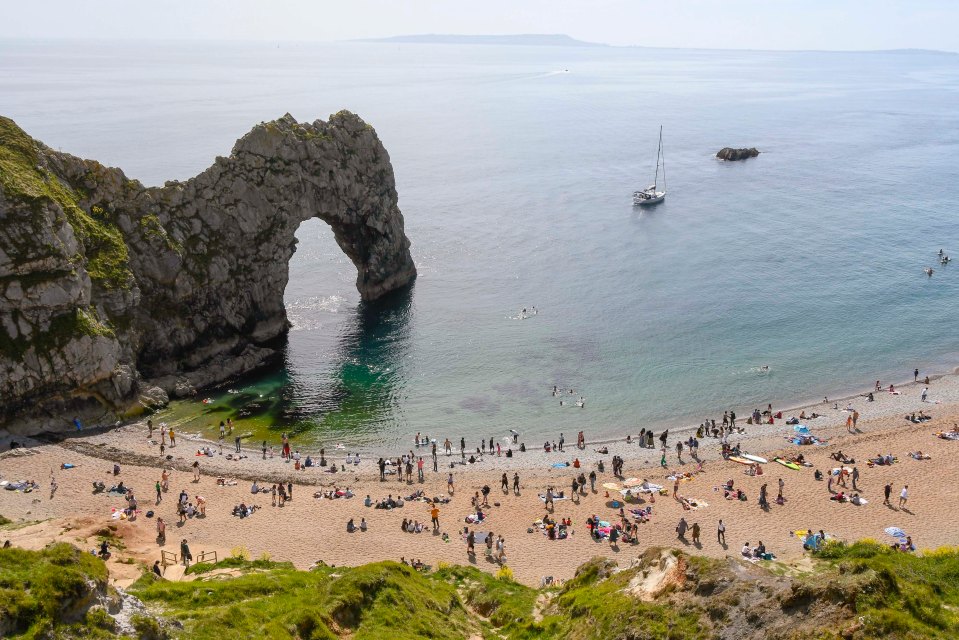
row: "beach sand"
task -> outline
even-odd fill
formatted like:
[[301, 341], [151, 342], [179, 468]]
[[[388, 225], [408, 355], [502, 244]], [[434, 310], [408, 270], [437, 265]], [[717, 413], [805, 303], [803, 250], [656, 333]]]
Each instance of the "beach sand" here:
[[[687, 512], [670, 496], [656, 496], [651, 522], [639, 525], [640, 544], [614, 546], [591, 539], [584, 524], [590, 514], [614, 522], [619, 520], [602, 484], [612, 481], [611, 456], [625, 458], [625, 477], [647, 478], [672, 490], [657, 449], [643, 449], [622, 439], [607, 441], [608, 455], [594, 451], [605, 443], [589, 442], [584, 450], [575, 449], [576, 434], [566, 434], [566, 452], [544, 453], [541, 443], [526, 442], [529, 451], [508, 457], [485, 456], [475, 465], [453, 464], [456, 492], [450, 503], [440, 506], [441, 529], [450, 535], [449, 543], [428, 531], [416, 535], [400, 531], [404, 517], [429, 523], [429, 506], [416, 500], [391, 511], [363, 507], [363, 497], [406, 496], [421, 488], [428, 496], [445, 496], [448, 465], [459, 461], [458, 434], [449, 434], [456, 450], [450, 458], [440, 451], [438, 472], [434, 473], [427, 448], [421, 448], [426, 464], [425, 483], [398, 481], [395, 475], [380, 483], [375, 452], [366, 452], [360, 465], [332, 475], [317, 467], [297, 472], [278, 456], [263, 461], [259, 450], [244, 449], [242, 461], [194, 455], [207, 442], [177, 434], [178, 447], [166, 449], [172, 460], [165, 460], [148, 440], [144, 421], [94, 433], [71, 434], [61, 442], [45, 443], [17, 437], [27, 447], [0, 454], [0, 479], [34, 479], [41, 488], [31, 493], [0, 491], [0, 514], [16, 522], [0, 530], [0, 537], [25, 548], [40, 548], [57, 539], [93, 549], [97, 532], [112, 524], [123, 543], [110, 560], [111, 575], [121, 586], [136, 578], [140, 569], [130, 559], [150, 565], [161, 556], [155, 537], [155, 520], [142, 514], [133, 521], [113, 520], [110, 509], [125, 507], [122, 497], [92, 493], [92, 482], [99, 479], [109, 486], [120, 480], [135, 490], [142, 512], [152, 509], [168, 523], [166, 549], [178, 553], [180, 540], [186, 537], [194, 554], [215, 550], [220, 558], [239, 548], [305, 569], [318, 560], [333, 565], [355, 565], [383, 559], [417, 558], [430, 565], [470, 563], [460, 536], [473, 494], [487, 483], [491, 488], [489, 518], [475, 529], [505, 536], [507, 561], [519, 581], [537, 586], [544, 575], [568, 580], [579, 565], [594, 556], [609, 556], [627, 564], [649, 546], [662, 544], [713, 557], [738, 554], [742, 544], [763, 542], [781, 561], [798, 561], [804, 552], [791, 530], [813, 528], [847, 540], [869, 538], [892, 542], [882, 531], [891, 525], [905, 529], [920, 549], [959, 544], [959, 471], [956, 464], [959, 442], [936, 438], [932, 433], [951, 428], [959, 419], [959, 377], [945, 376], [931, 382], [928, 403], [918, 399], [923, 385], [903, 385], [901, 396], [878, 392], [874, 403], [855, 397], [807, 407], [825, 416], [806, 423], [828, 446], [795, 446], [784, 440], [794, 430], [781, 419], [774, 425], [746, 425], [747, 435], [729, 437], [751, 453], [770, 458], [761, 477], [748, 477], [742, 465], [721, 459], [718, 439], [701, 438], [702, 472], [680, 485], [680, 495], [708, 502], [708, 506]], [[572, 478], [595, 468], [598, 460], [605, 461], [605, 473], [598, 473], [596, 489], [578, 500], [556, 501], [554, 518], [571, 517], [574, 534], [566, 540], [550, 541], [540, 531], [526, 532], [547, 511], [538, 496], [549, 484], [569, 494]], [[815, 481], [812, 472], [840, 466], [828, 456], [839, 449], [858, 461], [860, 494], [870, 502], [862, 507], [830, 501], [826, 481]], [[250, 496], [250, 483], [255, 477], [262, 483], [293, 481], [295, 498], [284, 507], [271, 507], [269, 495]], [[207, 498], [207, 516], [178, 525], [174, 505], [182, 489]], [[667, 457], [669, 470], [695, 471], [697, 464], [684, 453], [682, 465], [677, 460], [674, 443], [691, 432], [671, 429]], [[681, 516], [702, 526], [702, 546], [678, 540], [674, 529]], [[814, 466], [796, 471], [771, 462], [776, 454], [802, 454]], [[356, 498], [331, 500], [313, 498], [314, 492], [333, 485], [352, 488]], [[720, 485], [730, 478], [747, 493], [748, 501], [724, 500]], [[164, 467], [172, 469], [169, 491], [154, 507], [154, 486]], [[500, 474], [521, 474], [520, 496], [500, 490]], [[850, 403], [861, 413], [856, 434], [847, 433], [845, 406]], [[890, 452], [900, 460], [892, 466], [867, 467], [866, 459]], [[230, 512], [241, 501], [263, 508], [241, 520]], [[920, 409], [935, 416], [932, 421], [914, 425], [902, 417]], [[771, 507], [766, 512], [758, 506], [759, 486], [768, 482]], [[894, 509], [904, 483], [910, 485], [907, 509]], [[365, 516], [369, 531], [346, 533], [349, 517], [358, 524]], [[485, 559], [479, 546], [475, 565], [492, 573], [498, 566]], [[726, 521], [726, 547], [716, 543], [718, 519]], [[784, 479], [786, 504], [775, 505], [778, 478]], [[893, 508], [883, 505], [883, 485], [893, 484]], [[342, 463], [345, 450], [327, 450], [327, 458]], [[579, 457], [583, 468], [551, 466]], [[217, 486], [216, 476], [238, 479], [235, 486]], [[202, 476], [195, 484], [190, 466], [199, 459]], [[919, 449], [933, 458], [914, 461], [907, 453]], [[508, 434], [493, 432], [504, 451]], [[50, 475], [59, 483], [55, 496], [50, 497]], [[113, 460], [122, 465], [119, 477], [112, 476]], [[183, 571], [171, 566], [167, 575], [177, 579]], [[62, 462], [75, 464], [72, 470], [59, 469]], [[229, 437], [223, 454], [234, 451]], [[799, 406], [783, 416], [799, 415]]]

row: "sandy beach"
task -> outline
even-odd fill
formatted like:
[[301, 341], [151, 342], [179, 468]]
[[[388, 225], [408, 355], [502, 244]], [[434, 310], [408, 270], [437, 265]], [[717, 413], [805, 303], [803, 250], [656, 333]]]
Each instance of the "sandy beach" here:
[[[140, 574], [137, 562], [152, 564], [163, 548], [177, 553], [180, 539], [188, 539], [193, 552], [216, 551], [221, 558], [238, 548], [307, 568], [315, 562], [354, 565], [382, 559], [418, 558], [427, 564], [470, 562], [461, 535], [474, 493], [490, 485], [488, 518], [473, 529], [505, 537], [507, 563], [521, 582], [538, 585], [543, 575], [567, 580], [579, 565], [593, 556], [611, 556], [625, 563], [651, 545], [676, 546], [712, 557], [738, 554], [743, 542], [761, 542], [782, 561], [801, 561], [803, 548], [790, 531], [811, 528], [848, 540], [870, 538], [892, 542], [882, 531], [892, 525], [906, 530], [920, 549], [959, 543], [959, 496], [955, 458], [959, 442], [936, 438], [933, 433], [949, 429], [959, 420], [959, 377], [950, 375], [931, 380], [927, 401], [920, 401], [922, 383], [897, 386], [898, 394], [876, 392], [874, 403], [859, 395], [788, 410], [772, 425], [746, 425], [746, 434], [729, 436], [729, 442], [769, 459], [762, 476], [748, 477], [744, 466], [721, 458], [719, 441], [709, 436], [700, 440], [701, 473], [686, 451], [679, 462], [674, 445], [694, 430], [670, 430], [666, 470], [660, 466], [660, 449], [647, 449], [620, 439], [588, 443], [584, 449], [575, 449], [576, 433], [567, 433], [565, 451], [543, 452], [543, 443], [526, 442], [527, 451], [510, 457], [485, 455], [476, 464], [459, 464], [459, 434], [439, 435], [438, 471], [434, 473], [428, 447], [421, 448], [425, 464], [424, 483], [400, 481], [394, 474], [381, 483], [376, 461], [381, 454], [396, 456], [404, 452], [363, 452], [361, 463], [334, 474], [317, 467], [297, 471], [278, 454], [264, 460], [256, 443], [244, 443], [241, 460], [226, 459], [235, 450], [231, 437], [214, 456], [196, 456], [199, 447], [220, 445], [177, 433], [177, 444], [160, 456], [158, 430], [150, 442], [144, 420], [97, 433], [70, 434], [60, 442], [46, 442], [14, 437], [22, 446], [9, 452], [10, 437], [1, 442], [0, 480], [35, 480], [40, 488], [32, 492], [0, 491], [0, 514], [13, 521], [0, 534], [17, 546], [37, 549], [56, 539], [92, 549], [98, 532], [113, 524], [122, 543], [110, 561], [113, 579], [124, 585]], [[601, 486], [614, 481], [611, 460], [615, 454], [625, 459], [624, 475], [663, 485], [669, 494], [627, 504], [627, 508], [652, 506], [651, 521], [639, 525], [639, 544], [614, 546], [591, 538], [585, 524], [589, 515], [617, 523], [619, 509], [610, 505], [620, 495]], [[532, 523], [547, 512], [539, 495], [550, 485], [569, 495], [572, 478], [595, 469], [602, 460], [606, 471], [597, 473], [596, 489], [575, 500], [556, 500], [553, 518], [572, 518], [572, 535], [564, 540], [548, 540]], [[403, 518], [429, 523], [429, 506], [413, 500], [394, 510], [367, 508], [362, 501], [409, 495], [420, 489], [428, 496], [447, 496], [447, 473], [452, 471], [456, 487], [449, 503], [440, 505], [441, 531], [450, 536], [401, 532]], [[859, 494], [869, 502], [861, 506], [833, 501], [825, 480], [817, 482], [812, 474], [841, 466], [828, 456], [839, 449], [857, 462]], [[134, 487], [142, 514], [131, 520], [114, 519], [111, 512], [126, 505], [119, 495], [92, 492], [93, 481]], [[804, 411], [824, 416], [803, 423], [828, 445], [797, 446], [785, 440], [794, 430], [784, 419]], [[178, 525], [175, 507], [180, 490], [207, 499], [207, 514]], [[262, 484], [293, 482], [293, 499], [283, 507], [272, 507], [269, 494], [251, 495], [250, 484], [255, 478]], [[677, 539], [675, 528], [681, 517], [702, 527], [701, 546]], [[671, 472], [694, 474], [680, 483], [679, 494], [708, 505], [686, 511], [672, 495]], [[802, 454], [812, 466], [794, 470], [772, 462], [773, 456]], [[747, 501], [724, 500], [721, 485], [730, 479], [747, 494]], [[313, 493], [337, 486], [353, 490], [354, 498], [318, 499]], [[467, 435], [467, 456], [482, 437], [493, 436], [505, 453], [508, 433]], [[169, 490], [156, 506], [154, 487], [164, 468], [170, 470]], [[149, 509], [168, 523], [165, 546], [156, 543], [156, 519], [145, 516]], [[500, 489], [501, 474], [520, 475], [520, 494]], [[241, 501], [263, 507], [243, 520], [230, 514]], [[891, 453], [899, 459], [892, 466], [867, 466], [867, 458]], [[858, 429], [850, 434], [845, 425], [850, 405], [859, 412]], [[346, 521], [368, 521], [368, 532], [346, 533]], [[759, 487], [768, 483], [770, 506], [766, 511], [758, 505]], [[916, 425], [903, 417], [921, 410], [934, 418]], [[342, 464], [347, 451], [328, 447], [326, 459]], [[906, 509], [895, 507], [903, 485], [910, 485]], [[475, 564], [492, 572], [498, 567], [479, 552]], [[726, 546], [716, 542], [718, 520], [726, 522]], [[446, 435], [454, 442], [454, 455], [446, 457], [441, 444]], [[785, 505], [775, 504], [778, 479], [783, 478]], [[883, 486], [892, 484], [892, 507], [883, 504]], [[918, 461], [907, 454], [918, 449], [932, 458]], [[194, 483], [192, 464], [199, 460], [201, 477]], [[743, 425], [750, 410], [743, 407], [736, 424]], [[183, 570], [170, 566], [167, 577], [178, 578]], [[217, 485], [217, 477], [235, 479], [237, 484]], [[581, 467], [553, 466], [579, 459]], [[114, 461], [122, 467], [119, 476], [112, 475]], [[59, 487], [51, 498], [51, 476]]]

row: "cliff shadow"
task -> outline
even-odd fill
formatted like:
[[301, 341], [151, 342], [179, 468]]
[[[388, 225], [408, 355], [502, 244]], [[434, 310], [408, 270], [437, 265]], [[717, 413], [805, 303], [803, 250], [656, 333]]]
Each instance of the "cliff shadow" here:
[[[279, 390], [277, 401], [265, 412], [271, 414], [271, 430], [293, 433], [311, 432], [311, 437], [321, 441], [334, 440], [340, 436], [376, 433], [393, 423], [399, 405], [402, 385], [408, 373], [404, 363], [409, 355], [410, 326], [413, 314], [414, 283], [372, 301], [360, 301], [351, 317], [341, 326], [328, 362], [317, 361], [315, 367], [303, 367], [303, 355], [298, 353], [295, 363], [289, 340], [285, 345], [282, 369], [274, 373]], [[241, 413], [247, 413], [250, 409], [241, 409]]]

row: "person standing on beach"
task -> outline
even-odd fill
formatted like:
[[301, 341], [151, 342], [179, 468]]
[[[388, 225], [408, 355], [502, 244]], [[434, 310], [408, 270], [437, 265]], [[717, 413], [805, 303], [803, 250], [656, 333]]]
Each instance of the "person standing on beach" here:
[[194, 478], [194, 482], [196, 483], [200, 481], [199, 461], [194, 461], [193, 465], [192, 463]]
[[190, 565], [190, 561], [192, 560], [192, 556], [186, 537], [181, 542], [180, 547], [181, 559], [184, 566], [188, 569]]
[[433, 529], [434, 533], [435, 532], [439, 531], [439, 515], [440, 511], [436, 505], [434, 504], [431, 509], [430, 512]]
[[927, 401], [928, 387], [924, 387], [921, 393], [921, 402], [925, 402]]
[[154, 428], [153, 426], [152, 419], [148, 419], [147, 425], [148, 427], [148, 439], [152, 439], [153, 432]]
[[859, 478], [859, 474], [858, 467], [854, 466], [852, 470], [851, 479], [852, 477], [852, 487], [854, 491], [858, 491], [857, 482]]
[[589, 478], [591, 490], [594, 494], [596, 492], [595, 488], [595, 484], [597, 476], [595, 470], [592, 470], [589, 475]]
[[156, 500], [155, 504], [158, 505], [162, 502], [162, 498], [161, 485], [159, 480], [155, 482]]
[[735, 411], [731, 410], [730, 411], [729, 421], [731, 427], [734, 428], [736, 427], [736, 416]]
[[717, 540], [719, 544], [726, 545], [725, 534], [726, 527], [722, 519], [720, 518], [717, 531]]
[[266, 460], [267, 446], [267, 441], [265, 440], [263, 441], [262, 442], [262, 459]]
[[682, 516], [676, 528], [676, 530], [678, 539], [685, 540], [685, 535], [688, 528], [688, 524]]
[[915, 368], [914, 371], [914, 381], [915, 383], [918, 379], [919, 372], [918, 368]]
[[565, 440], [564, 439], [564, 434], [560, 433], [558, 448], [561, 453], [563, 450]]
[[899, 498], [898, 508], [902, 509], [905, 507], [908, 497], [908, 485], [904, 485]]
[[697, 523], [693, 523], [691, 530], [692, 540], [693, 544], [698, 546], [700, 543], [700, 525]]
[[235, 437], [235, 452], [240, 454], [241, 450], [241, 439], [239, 435]]
[[514, 494], [519, 495], [520, 493], [520, 480], [518, 472], [514, 472], [513, 480], [512, 485]]
[[448, 494], [453, 495], [454, 493], [454, 482], [453, 473], [449, 471], [447, 480], [448, 490]]
[[852, 415], [852, 419], [853, 429], [856, 430], [859, 416], [859, 412], [856, 410], [854, 410]]
[[424, 481], [424, 472], [423, 468], [424, 464], [422, 457], [420, 456], [417, 461], [418, 481], [422, 484]]
[[884, 504], [890, 506], [891, 506], [889, 499], [891, 495], [892, 487], [891, 483], [887, 483], [884, 488]]
[[173, 428], [170, 428], [169, 431], [170, 444], [171, 448], [176, 446], [175, 435]]
[[468, 557], [473, 557], [475, 554], [475, 535], [473, 531], [469, 529], [467, 537], [467, 551]]

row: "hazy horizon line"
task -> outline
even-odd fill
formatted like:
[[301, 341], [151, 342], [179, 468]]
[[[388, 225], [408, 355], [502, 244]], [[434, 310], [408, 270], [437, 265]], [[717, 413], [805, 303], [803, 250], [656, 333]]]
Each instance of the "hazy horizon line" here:
[[[485, 43], [472, 46], [529, 46], [577, 49], [590, 48], [667, 50], [792, 53], [837, 53], [842, 54], [861, 53], [870, 54], [893, 53], [923, 53], [953, 56], [959, 55], [959, 51], [913, 47], [877, 49], [789, 49], [692, 46], [656, 46], [632, 44], [621, 45], [577, 40], [566, 34], [402, 34], [391, 36], [331, 40], [220, 38], [181, 37], [177, 38], [108, 37], [0, 37], [0, 43], [9, 42], [107, 42], [147, 44], [154, 43], [199, 43], [303, 45], [336, 44], [381, 44], [412, 45], [425, 44], [448, 45], [452, 43], [405, 42], [391, 39], [432, 36], [445, 37], [483, 37], [564, 36], [583, 44], [575, 45], [550, 44], [530, 45], [504, 43], [500, 44]], [[468, 42], [460, 46], [469, 46]]]

